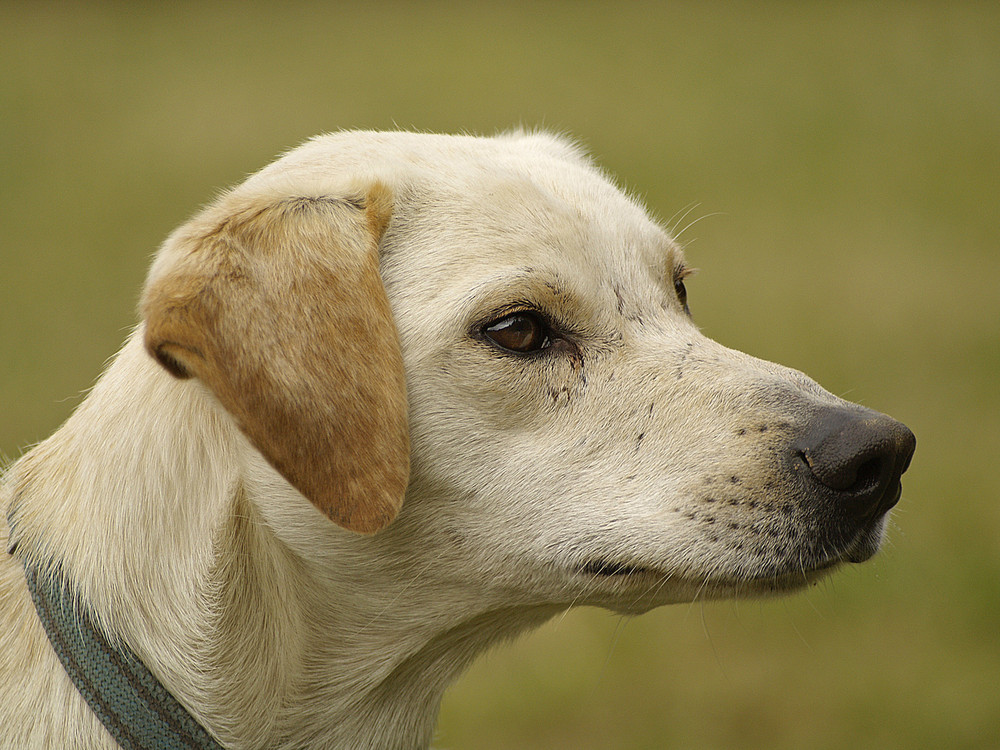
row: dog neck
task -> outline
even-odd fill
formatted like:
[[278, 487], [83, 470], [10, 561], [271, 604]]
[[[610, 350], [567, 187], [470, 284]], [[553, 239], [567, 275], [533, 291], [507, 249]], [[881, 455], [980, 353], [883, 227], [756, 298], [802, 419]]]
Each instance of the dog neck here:
[[231, 747], [338, 746], [363, 747], [428, 746], [444, 689], [484, 648], [542, 622], [560, 609], [549, 605], [511, 606], [436, 576], [434, 559], [418, 557], [409, 541], [405, 512], [391, 528], [371, 538], [337, 529], [269, 470], [207, 391], [194, 381], [175, 381], [148, 359], [135, 335], [65, 426], [13, 466], [6, 482], [19, 552], [41, 568], [58, 563], [93, 610], [95, 623], [114, 640], [126, 643], [202, 725]]

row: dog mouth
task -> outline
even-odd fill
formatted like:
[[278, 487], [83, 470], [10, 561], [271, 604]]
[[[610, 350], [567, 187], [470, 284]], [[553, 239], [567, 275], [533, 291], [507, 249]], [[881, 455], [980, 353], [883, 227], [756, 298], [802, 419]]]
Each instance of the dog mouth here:
[[701, 570], [687, 566], [678, 570], [669, 565], [652, 564], [629, 556], [597, 555], [585, 558], [572, 569], [574, 574], [594, 582], [600, 582], [616, 591], [651, 585], [664, 592], [694, 590], [697, 596], [709, 598], [770, 594], [793, 591], [809, 585], [824, 577], [841, 565], [865, 562], [877, 553], [881, 545], [887, 520], [885, 514], [852, 530], [842, 529], [797, 545], [760, 546], [755, 554], [736, 559], [718, 554], [710, 555]]
[[602, 578], [628, 577], [643, 574], [655, 574], [656, 572], [651, 568], [619, 561], [595, 560], [587, 563], [578, 569], [579, 574], [593, 577]]
[[624, 582], [654, 579], [663, 580], [673, 580], [679, 585], [688, 584], [699, 579], [698, 588], [706, 592], [717, 588], [726, 591], [760, 587], [764, 590], [776, 590], [793, 589], [806, 585], [825, 574], [843, 562], [855, 560], [834, 558], [803, 568], [792, 570], [776, 569], [744, 572], [734, 575], [727, 575], [721, 570], [701, 576], [673, 575], [656, 568], [619, 561], [595, 560], [577, 568], [576, 572], [580, 575], [593, 579]]
[[[768, 563], [742, 566], [739, 572], [727, 573], [723, 570], [706, 571], [700, 578], [708, 585], [735, 586], [758, 586], [783, 588], [794, 588], [806, 585], [843, 564], [863, 563], [875, 555], [879, 549], [882, 535], [881, 524], [874, 524], [860, 532], [837, 552], [816, 557], [808, 556], [797, 556], [794, 563], [790, 560], [773, 560]], [[593, 579], [612, 581], [625, 581], [631, 579], [688, 579], [690, 574], [673, 575], [664, 569], [633, 561], [601, 557], [592, 559], [576, 567], [574, 572], [578, 575]]]
[[842, 555], [842, 561], [850, 563], [863, 563], [873, 557], [878, 551], [881, 545], [887, 516], [882, 516], [874, 521], [870, 526], [861, 530]]

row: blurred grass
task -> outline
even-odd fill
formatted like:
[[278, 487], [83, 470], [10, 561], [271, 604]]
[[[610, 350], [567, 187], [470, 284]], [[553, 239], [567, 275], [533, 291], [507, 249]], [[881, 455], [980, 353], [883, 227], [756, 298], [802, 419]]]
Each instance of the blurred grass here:
[[221, 189], [316, 132], [357, 127], [489, 132], [520, 124], [570, 131], [666, 219], [696, 206], [681, 224], [706, 216], [681, 236], [700, 275], [689, 285], [694, 313], [708, 334], [726, 344], [803, 369], [835, 392], [906, 420], [919, 438], [889, 547], [873, 563], [846, 571], [804, 595], [782, 601], [675, 606], [627, 621], [596, 611], [575, 612], [479, 662], [445, 698], [437, 745], [446, 748], [988, 748], [1000, 737], [1000, 486], [996, 470], [1000, 425], [1000, 5], [965, 3], [417, 3], [2, 3], [0, 9], [0, 452], [11, 458], [64, 420], [134, 322], [134, 305], [149, 257], [166, 233]]

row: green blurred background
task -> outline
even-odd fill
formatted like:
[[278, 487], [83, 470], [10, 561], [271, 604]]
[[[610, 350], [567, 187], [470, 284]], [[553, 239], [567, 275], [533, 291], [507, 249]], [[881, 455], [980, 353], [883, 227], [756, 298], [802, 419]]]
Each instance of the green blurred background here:
[[149, 257], [166, 234], [218, 191], [314, 133], [356, 127], [492, 133], [519, 124], [552, 128], [576, 136], [665, 220], [684, 212], [689, 258], [702, 272], [689, 285], [693, 312], [707, 334], [731, 346], [805, 370], [834, 392], [903, 419], [919, 438], [887, 548], [872, 563], [850, 568], [800, 596], [776, 601], [681, 605], [629, 620], [596, 610], [576, 611], [479, 662], [446, 696], [436, 744], [442, 748], [982, 748], [1000, 746], [1000, 290], [1000, 4], [994, 3], [375, 3], [1, 3], [0, 14], [0, 449], [10, 460], [65, 419], [126, 335]]

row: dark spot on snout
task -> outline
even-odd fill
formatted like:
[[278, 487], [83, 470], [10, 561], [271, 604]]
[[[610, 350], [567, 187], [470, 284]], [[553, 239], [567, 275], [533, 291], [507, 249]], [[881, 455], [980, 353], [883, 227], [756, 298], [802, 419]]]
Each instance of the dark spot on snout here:
[[811, 478], [829, 494], [833, 494], [849, 514], [860, 520], [872, 519], [885, 513], [896, 504], [901, 494], [900, 478], [908, 467], [915, 448], [915, 436], [906, 426], [884, 415], [866, 409], [830, 408], [815, 415], [804, 432], [793, 445], [799, 460], [808, 468]]

